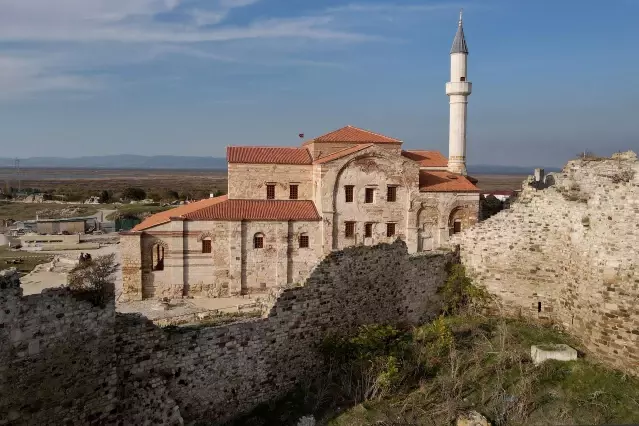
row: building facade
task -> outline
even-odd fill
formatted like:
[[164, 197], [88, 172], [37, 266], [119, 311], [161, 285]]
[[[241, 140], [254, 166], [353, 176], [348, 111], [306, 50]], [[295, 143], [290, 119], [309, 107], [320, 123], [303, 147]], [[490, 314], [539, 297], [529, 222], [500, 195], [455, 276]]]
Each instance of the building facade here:
[[[299, 147], [227, 147], [228, 193], [224, 196], [202, 200], [151, 216], [121, 237], [121, 250], [123, 266], [123, 299], [138, 300], [146, 298], [194, 296], [213, 297], [263, 291], [271, 287], [303, 282], [315, 265], [330, 251], [356, 245], [373, 245], [403, 239], [411, 252], [434, 250], [446, 242], [449, 236], [473, 225], [478, 219], [479, 191], [472, 178], [466, 176], [465, 150], [466, 136], [466, 95], [455, 92], [455, 103], [447, 84], [447, 93], [451, 96], [450, 151], [452, 160], [435, 151], [403, 150], [401, 140], [351, 126], [345, 127], [310, 140]], [[466, 80], [465, 58], [468, 54], [461, 19], [451, 54], [451, 80]], [[459, 73], [460, 55], [464, 56], [464, 71]], [[463, 101], [463, 111], [456, 105]]]

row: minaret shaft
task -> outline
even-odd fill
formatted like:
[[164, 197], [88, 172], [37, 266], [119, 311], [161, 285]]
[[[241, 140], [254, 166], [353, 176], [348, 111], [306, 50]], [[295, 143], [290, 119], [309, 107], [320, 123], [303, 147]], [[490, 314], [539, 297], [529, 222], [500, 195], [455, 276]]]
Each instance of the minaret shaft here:
[[448, 171], [465, 175], [467, 175], [466, 161], [467, 110], [468, 98], [472, 91], [472, 84], [468, 81], [467, 68], [468, 49], [466, 44], [461, 16], [461, 14], [457, 33], [455, 37], [451, 51], [451, 80], [446, 85], [446, 92], [449, 97], [450, 105], [449, 150]]

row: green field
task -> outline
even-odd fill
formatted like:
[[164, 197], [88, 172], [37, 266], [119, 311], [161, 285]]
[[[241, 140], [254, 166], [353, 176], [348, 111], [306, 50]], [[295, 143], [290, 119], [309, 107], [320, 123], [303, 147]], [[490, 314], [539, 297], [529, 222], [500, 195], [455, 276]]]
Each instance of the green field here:
[[[30, 272], [39, 264], [50, 262], [52, 259], [52, 255], [44, 255], [37, 253], [32, 253], [21, 251], [14, 251], [5, 247], [0, 247], [0, 270], [12, 268], [16, 268], [23, 275], [24, 275]], [[14, 260], [22, 261], [22, 263], [13, 263]]]

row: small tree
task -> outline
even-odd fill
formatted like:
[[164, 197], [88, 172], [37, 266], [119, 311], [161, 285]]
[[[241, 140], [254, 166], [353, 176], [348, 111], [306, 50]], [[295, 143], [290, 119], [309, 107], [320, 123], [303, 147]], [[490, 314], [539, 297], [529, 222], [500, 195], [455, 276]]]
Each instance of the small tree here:
[[104, 204], [109, 203], [109, 202], [111, 198], [109, 192], [106, 190], [102, 190], [99, 197], [99, 203]]
[[70, 271], [68, 279], [68, 286], [76, 296], [84, 300], [88, 300], [96, 306], [104, 307], [109, 299], [113, 296], [114, 292], [115, 274], [119, 266], [115, 260], [115, 253], [97, 257], [92, 260], [82, 262]]
[[122, 194], [122, 198], [126, 200], [140, 201], [146, 198], [146, 192], [141, 188], [133, 187], [129, 187], [124, 190]]
[[173, 190], [166, 190], [163, 196], [164, 199], [173, 201], [179, 199], [179, 193]]

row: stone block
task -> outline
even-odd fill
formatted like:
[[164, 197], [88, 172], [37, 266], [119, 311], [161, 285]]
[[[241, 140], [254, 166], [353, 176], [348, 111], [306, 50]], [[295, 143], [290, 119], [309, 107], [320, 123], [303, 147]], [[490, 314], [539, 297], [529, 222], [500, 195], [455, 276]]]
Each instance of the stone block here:
[[547, 360], [569, 361], [577, 359], [578, 354], [575, 349], [565, 344], [546, 344], [542, 345], [535, 345], [531, 346], [531, 357], [535, 365], [538, 365]]

